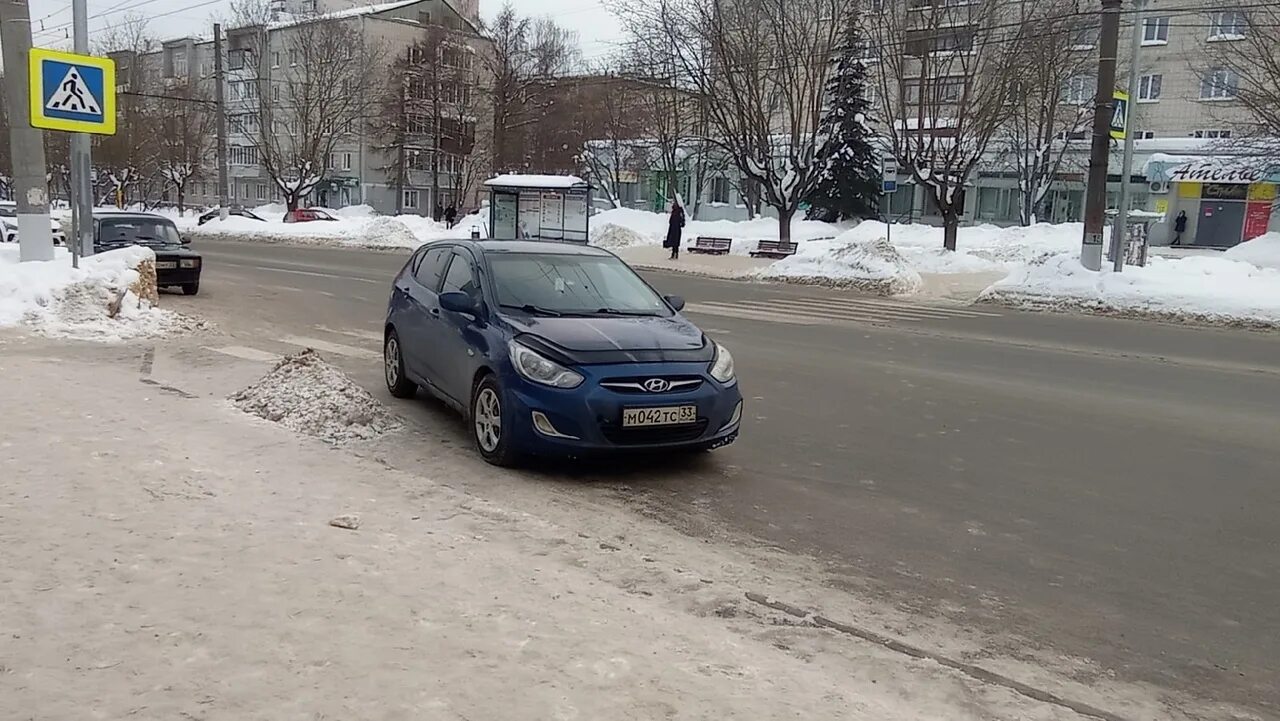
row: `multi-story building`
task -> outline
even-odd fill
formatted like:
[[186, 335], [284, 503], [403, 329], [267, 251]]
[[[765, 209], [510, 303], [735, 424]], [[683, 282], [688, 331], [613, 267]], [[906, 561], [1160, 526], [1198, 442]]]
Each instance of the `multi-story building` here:
[[[404, 0], [373, 5], [352, 0], [274, 0], [272, 18], [264, 23], [224, 30], [224, 92], [227, 127], [228, 191], [233, 204], [253, 205], [282, 200], [282, 193], [263, 165], [270, 140], [297, 131], [297, 96], [290, 84], [307, 83], [308, 71], [298, 41], [318, 23], [343, 25], [354, 46], [331, 61], [346, 63], [375, 62], [378, 66], [370, 75], [390, 87], [411, 49], [422, 42], [430, 26], [442, 27], [463, 51], [449, 56], [467, 58], [463, 72], [479, 72], [480, 64], [471, 61], [473, 54], [485, 51], [486, 42], [479, 33], [476, 2], [465, 0]], [[429, 214], [435, 207], [475, 205], [475, 190], [463, 197], [464, 153], [473, 151], [475, 142], [434, 148], [428, 140], [410, 133], [391, 139], [378, 130], [377, 115], [383, 110], [370, 101], [362, 117], [348, 119], [325, 162], [325, 174], [307, 202], [328, 207], [368, 204], [378, 211]], [[200, 84], [202, 97], [213, 98], [213, 42], [205, 39], [185, 38], [166, 41], [159, 50], [146, 53], [116, 53], [120, 85], [157, 94], [180, 84]], [[210, 142], [210, 157], [188, 190], [187, 203], [210, 205], [218, 203], [217, 173]], [[341, 91], [372, 96], [386, 87], [347, 87]], [[471, 139], [488, 114], [479, 112], [469, 117]], [[469, 101], [474, 82], [451, 85], [452, 100], [460, 100], [458, 86], [465, 85]], [[440, 156], [434, 184], [427, 173], [434, 153]], [[456, 101], [448, 114], [459, 115]]]

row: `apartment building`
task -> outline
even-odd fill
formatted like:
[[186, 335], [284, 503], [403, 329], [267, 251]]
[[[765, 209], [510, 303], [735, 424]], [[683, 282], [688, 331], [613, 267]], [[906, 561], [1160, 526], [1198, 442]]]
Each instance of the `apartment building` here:
[[[224, 29], [224, 93], [227, 118], [229, 196], [234, 204], [253, 205], [282, 201], [282, 194], [263, 166], [263, 131], [287, 137], [294, 125], [288, 83], [306, 82], [307, 72], [297, 43], [314, 23], [338, 23], [349, 29], [353, 47], [335, 61], [349, 63], [375, 62], [386, 71], [373, 73], [379, 82], [390, 81], [399, 63], [424, 36], [429, 26], [444, 27], [463, 51], [450, 56], [464, 59], [466, 72], [478, 73], [481, 65], [473, 60], [476, 53], [486, 51], [487, 43], [479, 33], [476, 3], [459, 0], [406, 0], [372, 5], [351, 0], [278, 0], [272, 5], [273, 19], [257, 25]], [[404, 149], [377, 132], [373, 108], [366, 117], [349, 119], [327, 161], [325, 174], [307, 202], [328, 207], [367, 204], [380, 212], [430, 214], [435, 207], [476, 205], [476, 190], [464, 197], [463, 179], [464, 153], [472, 151], [473, 143], [433, 148], [429, 138], [410, 135], [399, 139]], [[158, 94], [190, 85], [199, 87], [202, 98], [214, 98], [213, 42], [203, 38], [184, 38], [165, 41], [159, 49], [145, 53], [115, 53], [121, 86]], [[208, 161], [187, 189], [188, 204], [215, 205], [218, 200], [217, 173], [211, 148]], [[467, 133], [474, 139], [476, 126], [492, 114], [477, 112]], [[439, 171], [433, 184], [428, 176], [433, 154], [439, 154]], [[384, 89], [380, 87], [352, 87], [342, 92], [374, 94]], [[465, 83], [468, 100], [474, 83]]]

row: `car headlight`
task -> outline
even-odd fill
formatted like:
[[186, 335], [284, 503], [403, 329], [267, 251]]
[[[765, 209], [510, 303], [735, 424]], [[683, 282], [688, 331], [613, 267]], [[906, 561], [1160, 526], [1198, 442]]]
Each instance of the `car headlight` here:
[[723, 384], [728, 384], [735, 380], [736, 376], [734, 360], [729, 351], [720, 344], [715, 343], [716, 353], [715, 358], [711, 365], [710, 374], [714, 379]]
[[568, 389], [578, 387], [584, 380], [582, 375], [546, 358], [533, 350], [515, 341], [509, 343], [510, 358], [514, 367], [521, 376], [533, 382], [554, 387]]

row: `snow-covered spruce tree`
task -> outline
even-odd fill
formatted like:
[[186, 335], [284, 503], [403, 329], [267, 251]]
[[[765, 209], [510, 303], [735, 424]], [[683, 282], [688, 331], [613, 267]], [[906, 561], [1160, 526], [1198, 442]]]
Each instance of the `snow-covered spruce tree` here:
[[808, 199], [810, 206], [808, 213], [810, 219], [832, 222], [851, 219], [876, 217], [880, 192], [879, 157], [870, 144], [869, 112], [870, 104], [866, 96], [866, 70], [863, 60], [864, 45], [857, 22], [850, 18], [842, 43], [837, 69], [828, 82], [829, 107], [822, 120], [820, 136], [825, 138], [818, 154], [818, 162], [823, 168], [823, 173]]

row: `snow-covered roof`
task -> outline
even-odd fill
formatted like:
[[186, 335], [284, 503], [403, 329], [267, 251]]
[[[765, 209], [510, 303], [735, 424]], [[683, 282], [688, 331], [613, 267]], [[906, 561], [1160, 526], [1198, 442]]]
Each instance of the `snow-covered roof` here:
[[585, 181], [577, 176], [565, 175], [507, 174], [489, 179], [483, 184], [487, 187], [517, 187], [547, 189], [567, 189], [585, 185]]
[[398, 0], [394, 2], [374, 3], [316, 15], [294, 15], [286, 13], [281, 13], [278, 19], [266, 24], [266, 28], [270, 30], [283, 28], [321, 20], [339, 19], [379, 13], [389, 11], [423, 2], [423, 0]]

